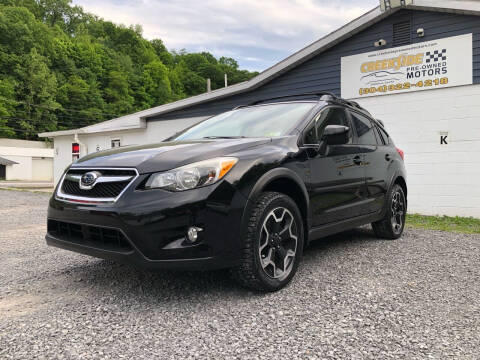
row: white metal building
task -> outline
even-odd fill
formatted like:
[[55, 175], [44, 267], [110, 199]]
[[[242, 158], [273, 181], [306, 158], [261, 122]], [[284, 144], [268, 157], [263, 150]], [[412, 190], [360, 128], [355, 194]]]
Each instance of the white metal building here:
[[385, 123], [397, 146], [404, 150], [408, 174], [410, 212], [480, 217], [480, 87], [480, 0], [381, 0], [379, 6], [268, 69], [249, 81], [84, 128], [74, 130], [40, 134], [53, 139], [55, 144], [54, 174], [57, 182], [65, 167], [77, 157], [92, 152], [118, 146], [157, 142], [198, 121], [253, 100], [318, 91], [330, 91], [345, 98], [354, 99]]
[[46, 181], [53, 181], [53, 158], [54, 152], [45, 141], [31, 141], [12, 139], [0, 139], [0, 180]]

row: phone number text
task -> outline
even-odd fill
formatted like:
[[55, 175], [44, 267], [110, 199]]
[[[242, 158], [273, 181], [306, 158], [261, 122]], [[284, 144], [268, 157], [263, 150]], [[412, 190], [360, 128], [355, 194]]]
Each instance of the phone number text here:
[[448, 84], [448, 80], [447, 76], [442, 78], [438, 78], [430, 80], [424, 80], [413, 83], [407, 82], [388, 85], [384, 85], [376, 87], [364, 88], [359, 88], [359, 95], [373, 94], [378, 93], [384, 93], [394, 91], [409, 90], [413, 88], [417, 88], [430, 87]]

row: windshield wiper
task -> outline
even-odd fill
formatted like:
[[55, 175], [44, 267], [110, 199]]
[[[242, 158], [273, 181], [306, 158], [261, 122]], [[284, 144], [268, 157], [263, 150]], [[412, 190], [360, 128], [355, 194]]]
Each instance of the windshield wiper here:
[[202, 138], [205, 139], [233, 139], [242, 138], [246, 138], [246, 136], [206, 136]]

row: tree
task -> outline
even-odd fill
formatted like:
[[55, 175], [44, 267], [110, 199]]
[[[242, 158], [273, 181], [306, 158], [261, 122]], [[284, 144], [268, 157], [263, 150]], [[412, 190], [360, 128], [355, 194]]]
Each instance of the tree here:
[[109, 74], [108, 85], [104, 92], [105, 101], [107, 102], [107, 108], [109, 113], [116, 114], [126, 114], [133, 111], [132, 107], [134, 99], [130, 94], [130, 90], [128, 81], [126, 75], [119, 71], [111, 71]]
[[[104, 108], [104, 102], [99, 91], [96, 82], [89, 83], [77, 75], [71, 75], [63, 85], [58, 88], [57, 96], [57, 100], [62, 106], [57, 113], [58, 121], [60, 126], [68, 128], [82, 127], [94, 122], [94, 119], [98, 118], [98, 114], [102, 112]], [[80, 109], [73, 115], [68, 111], [62, 111], [63, 108], [68, 109]]]
[[238, 63], [235, 59], [228, 57], [221, 57], [219, 60], [219, 64], [224, 65], [232, 70], [237, 70], [239, 66], [238, 67]]
[[168, 75], [172, 92], [172, 101], [175, 101], [183, 98], [186, 96], [184, 86], [181, 80], [180, 79], [178, 72], [174, 70], [169, 70]]
[[155, 39], [150, 42], [155, 52], [162, 63], [171, 68], [174, 66], [174, 56], [170, 53], [169, 53], [167, 49], [163, 43], [161, 39]]
[[13, 123], [15, 114], [15, 82], [9, 78], [0, 79], [0, 137], [15, 137], [16, 135], [14, 128], [11, 127], [9, 123]]
[[193, 71], [189, 68], [185, 61], [181, 60], [176, 66], [174, 70], [176, 76], [180, 81], [187, 96], [196, 95], [206, 91], [206, 79], [202, 77]]
[[85, 16], [81, 7], [77, 6], [71, 6], [71, 0], [39, 0], [35, 10], [37, 17], [50, 26], [54, 26], [57, 25], [69, 33], [73, 32], [76, 26], [80, 23]]
[[161, 39], [146, 40], [142, 35], [142, 28], [138, 25], [128, 27], [115, 24], [83, 11], [82, 7], [72, 6], [71, 0], [0, 0], [0, 136], [19, 137], [34, 139], [38, 132], [80, 127], [205, 92], [207, 78], [212, 79], [212, 88], [223, 87], [223, 75], [228, 74], [230, 84], [250, 78], [254, 74], [239, 69], [235, 60], [223, 57], [219, 59], [207, 52], [189, 53], [185, 50], [169, 51]]
[[17, 68], [16, 72], [20, 80], [17, 84], [17, 97], [21, 102], [23, 110], [19, 111], [20, 116], [23, 114], [22, 119], [17, 121], [17, 126], [23, 131], [26, 138], [36, 138], [36, 132], [51, 131], [55, 130], [57, 125], [55, 111], [61, 106], [55, 100], [57, 84], [56, 77], [49, 69], [43, 56], [39, 55], [36, 49], [32, 48], [29, 54], [24, 57], [24, 66]]
[[159, 105], [167, 102], [171, 99], [173, 95], [168, 74], [169, 72], [168, 68], [160, 61], [155, 61], [148, 64], [144, 67], [143, 76], [142, 78], [145, 89], [148, 94], [150, 100], [148, 105], [152, 106]]

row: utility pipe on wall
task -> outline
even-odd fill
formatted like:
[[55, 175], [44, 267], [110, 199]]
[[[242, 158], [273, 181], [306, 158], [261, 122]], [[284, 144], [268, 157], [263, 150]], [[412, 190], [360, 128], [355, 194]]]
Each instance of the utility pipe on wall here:
[[74, 142], [79, 144], [80, 148], [80, 157], [87, 155], [87, 148], [85, 144], [80, 141], [77, 133], [75, 133], [74, 136]]

